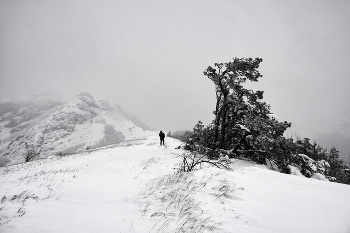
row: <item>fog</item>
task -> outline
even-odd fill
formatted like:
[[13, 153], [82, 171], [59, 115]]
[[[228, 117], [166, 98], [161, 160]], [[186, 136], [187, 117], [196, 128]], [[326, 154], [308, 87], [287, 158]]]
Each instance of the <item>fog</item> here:
[[[205, 68], [217, 62], [228, 62], [234, 57], [262, 57], [263, 61], [259, 69], [264, 76], [259, 82], [248, 86], [256, 90], [265, 90], [264, 100], [271, 104], [272, 110], [280, 119], [294, 123], [288, 133], [319, 141], [329, 148], [329, 137], [334, 141], [334, 133], [342, 139], [332, 142], [341, 150], [350, 139], [350, 126], [348, 118], [350, 111], [349, 99], [350, 45], [350, 2], [346, 0], [340, 1], [295, 1], [262, 1], [258, 0], [244, 1], [110, 1], [104, 0], [96, 1], [82, 0], [42, 1], [36, 0], [30, 1], [0, 0], [0, 100], [16, 99], [44, 93], [54, 93], [65, 98], [74, 97], [82, 91], [88, 91], [96, 98], [108, 99], [123, 106], [127, 110], [155, 129], [164, 130], [192, 129], [198, 120], [202, 120], [206, 125], [212, 121], [215, 104], [214, 84], [202, 74]], [[350, 148], [342, 153], [350, 154]]]

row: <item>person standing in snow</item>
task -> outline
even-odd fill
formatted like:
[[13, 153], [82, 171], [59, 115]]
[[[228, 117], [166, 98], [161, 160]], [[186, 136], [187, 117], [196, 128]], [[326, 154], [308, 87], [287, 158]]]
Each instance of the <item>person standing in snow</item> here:
[[159, 134], [160, 140], [160, 145], [164, 145], [164, 141], [165, 135], [161, 130]]

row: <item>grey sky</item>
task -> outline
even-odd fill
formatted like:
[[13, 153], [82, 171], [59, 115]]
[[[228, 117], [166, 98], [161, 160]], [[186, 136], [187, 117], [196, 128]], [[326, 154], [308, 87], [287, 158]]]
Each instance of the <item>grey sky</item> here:
[[160, 130], [190, 129], [201, 119], [206, 125], [212, 120], [215, 101], [214, 86], [203, 74], [204, 68], [217, 62], [228, 62], [234, 57], [263, 57], [260, 70], [264, 77], [251, 88], [265, 90], [265, 100], [271, 104], [272, 110], [280, 119], [294, 123], [291, 132], [316, 140], [318, 135], [343, 129], [350, 133], [349, 119], [350, 107], [349, 77], [350, 69], [350, 2], [346, 0], [340, 1], [303, 1], [299, 0], [287, 1], [235, 0], [219, 1], [152, 1], [90, 0], [32, 1], [0, 0], [0, 100], [51, 92], [60, 93], [65, 96], [74, 96], [83, 91], [87, 91], [97, 98], [106, 98], [122, 105], [149, 125]]

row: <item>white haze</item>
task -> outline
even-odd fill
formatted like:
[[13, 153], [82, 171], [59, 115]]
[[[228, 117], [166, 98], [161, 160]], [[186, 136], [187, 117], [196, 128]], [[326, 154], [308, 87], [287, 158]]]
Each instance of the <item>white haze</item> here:
[[105, 98], [120, 104], [156, 130], [191, 129], [199, 119], [207, 124], [212, 121], [215, 102], [214, 85], [203, 74], [203, 70], [216, 62], [227, 62], [234, 57], [260, 57], [264, 59], [259, 70], [265, 76], [251, 88], [265, 90], [265, 100], [271, 104], [272, 110], [280, 119], [294, 123], [289, 133], [318, 140], [326, 147], [330, 147], [330, 136], [337, 134], [342, 139], [332, 143], [346, 156], [350, 153], [350, 148], [346, 149], [350, 131], [348, 116], [350, 112], [349, 100], [350, 42], [350, 2], [345, 0], [329, 1], [261, 1], [257, 0], [243, 1], [72, 1], [24, 1], [2, 0], [0, 4], [0, 100], [6, 100], [45, 93], [54, 93], [65, 98], [74, 96], [85, 90], [98, 98]]

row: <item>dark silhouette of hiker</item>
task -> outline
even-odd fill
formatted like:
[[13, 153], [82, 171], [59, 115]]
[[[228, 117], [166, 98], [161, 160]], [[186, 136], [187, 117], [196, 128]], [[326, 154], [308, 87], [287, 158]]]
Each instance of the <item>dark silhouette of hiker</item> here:
[[165, 135], [161, 130], [159, 134], [160, 140], [160, 145], [164, 145], [164, 141]]

